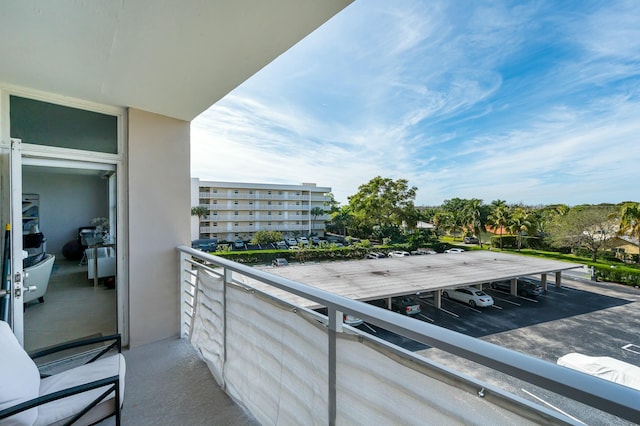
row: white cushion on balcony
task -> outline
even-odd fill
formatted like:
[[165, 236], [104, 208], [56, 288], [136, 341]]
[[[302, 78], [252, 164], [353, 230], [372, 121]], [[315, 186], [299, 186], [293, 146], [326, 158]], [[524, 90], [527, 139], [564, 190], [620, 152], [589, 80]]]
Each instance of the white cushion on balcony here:
[[[0, 320], [0, 410], [8, 408], [37, 397], [40, 385], [40, 378], [37, 366], [20, 345], [8, 324]], [[9, 419], [0, 421], [0, 424], [19, 425], [32, 425], [38, 414], [37, 407], [14, 416]]]
[[[124, 392], [125, 360], [122, 354], [101, 359], [89, 364], [83, 365], [42, 379], [40, 386], [40, 396], [85, 383], [116, 375], [120, 375], [120, 400], [124, 401]], [[38, 416], [35, 425], [62, 424], [105, 391], [106, 387], [97, 389], [59, 400], [39, 407]], [[107, 399], [96, 406], [76, 424], [80, 425], [91, 424], [113, 413], [114, 409], [114, 392]]]

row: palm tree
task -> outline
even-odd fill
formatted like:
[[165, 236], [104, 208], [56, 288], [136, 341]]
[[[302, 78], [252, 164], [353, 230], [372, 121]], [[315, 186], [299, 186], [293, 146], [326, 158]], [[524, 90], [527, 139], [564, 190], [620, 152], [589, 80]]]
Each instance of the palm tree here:
[[[635, 238], [640, 247], [640, 203], [626, 203], [622, 206], [621, 211], [618, 235], [627, 235]], [[640, 266], [640, 254], [638, 257], [638, 263]]]
[[198, 216], [199, 219], [203, 219], [201, 218], [205, 216], [209, 213], [209, 209], [203, 206], [196, 206], [191, 208], [191, 215], [194, 216]]
[[318, 216], [321, 216], [325, 214], [325, 212], [323, 208], [319, 207], [315, 207], [310, 210], [310, 214], [311, 214], [313, 218], [312, 223], [312, 229]]
[[522, 250], [521, 249], [522, 243], [522, 238], [523, 232], [529, 233], [531, 229], [532, 225], [531, 217], [531, 213], [520, 207], [517, 207], [513, 212], [510, 217], [509, 223], [507, 227], [510, 233], [518, 235], [518, 251]]
[[503, 250], [503, 241], [502, 237], [503, 233], [503, 229], [506, 227], [509, 222], [510, 212], [509, 208], [503, 200], [497, 200], [492, 203], [492, 213], [488, 216], [488, 220], [489, 224], [495, 228], [498, 228], [500, 233], [500, 250]]
[[472, 199], [467, 202], [464, 214], [465, 214], [467, 226], [473, 230], [473, 232], [478, 239], [478, 242], [481, 248], [482, 246], [481, 233], [484, 226], [482, 219], [481, 210], [482, 200], [478, 199]]

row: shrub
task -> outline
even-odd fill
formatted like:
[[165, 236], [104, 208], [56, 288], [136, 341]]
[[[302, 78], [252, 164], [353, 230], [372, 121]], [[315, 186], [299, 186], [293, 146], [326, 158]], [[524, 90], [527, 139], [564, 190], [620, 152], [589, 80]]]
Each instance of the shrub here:
[[633, 268], [622, 266], [612, 266], [594, 265], [596, 279], [600, 281], [614, 282], [634, 286], [640, 286], [640, 270]]

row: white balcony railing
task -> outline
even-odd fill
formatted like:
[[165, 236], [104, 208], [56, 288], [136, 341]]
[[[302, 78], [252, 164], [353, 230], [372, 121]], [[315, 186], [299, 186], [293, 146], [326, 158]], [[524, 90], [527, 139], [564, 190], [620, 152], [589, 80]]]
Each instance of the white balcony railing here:
[[[639, 391], [591, 376], [465, 335], [283, 278], [264, 271], [181, 246], [179, 250], [181, 275], [181, 335], [199, 349], [219, 384], [238, 403], [247, 409], [262, 424], [297, 424], [303, 419], [310, 424], [412, 424], [426, 421], [431, 424], [472, 423], [497, 424], [578, 424], [574, 418], [460, 373], [342, 323], [343, 313], [349, 313], [390, 332], [477, 363], [513, 379], [537, 386], [611, 415], [636, 423], [640, 422]], [[280, 296], [289, 293], [328, 309], [328, 317], [289, 302]]]

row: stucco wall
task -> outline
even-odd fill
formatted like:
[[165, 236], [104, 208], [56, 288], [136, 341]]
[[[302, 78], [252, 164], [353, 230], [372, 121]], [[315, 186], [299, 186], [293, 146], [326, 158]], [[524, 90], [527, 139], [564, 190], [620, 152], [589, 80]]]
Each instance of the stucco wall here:
[[128, 199], [129, 207], [129, 334], [131, 346], [136, 346], [179, 334], [179, 279], [177, 246], [183, 244], [190, 245], [190, 123], [135, 109], [129, 109], [128, 161], [129, 187]]

